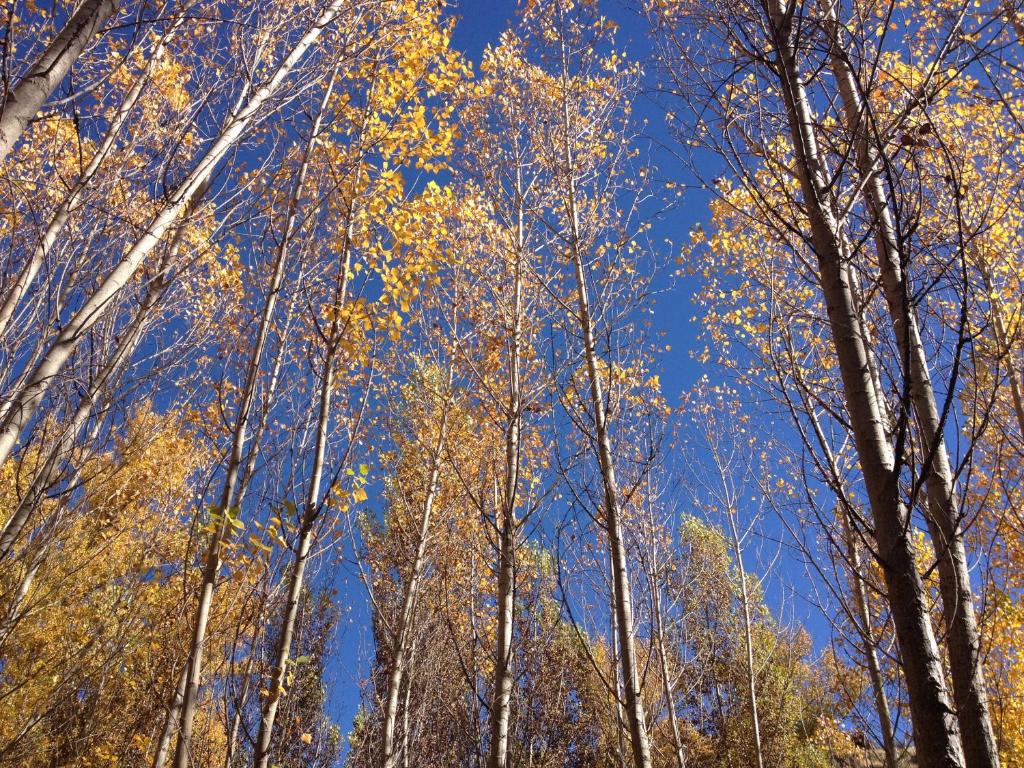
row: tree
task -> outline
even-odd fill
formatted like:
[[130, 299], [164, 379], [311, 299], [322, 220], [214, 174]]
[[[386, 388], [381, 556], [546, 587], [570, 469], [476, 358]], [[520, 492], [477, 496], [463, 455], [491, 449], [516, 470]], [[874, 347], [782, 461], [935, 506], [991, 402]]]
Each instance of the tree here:
[[[764, 162], [764, 171], [758, 170], [730, 148], [730, 136], [718, 145], [742, 175], [758, 215], [769, 214], [774, 237], [797, 252], [806, 249], [817, 263], [813, 278], [822, 288], [837, 364], [842, 375], [845, 406], [873, 512], [879, 559], [889, 567], [899, 549], [903, 584], [897, 585], [895, 575], [886, 578], [904, 663], [911, 666], [925, 658], [923, 669], [905, 669], [913, 710], [924, 698], [931, 715], [918, 708], [914, 718], [920, 760], [958, 763], [959, 741], [947, 725], [929, 735], [920, 730], [933, 727], [947, 710], [940, 656], [924, 611], [909, 538], [902, 531], [916, 501], [916, 491], [930, 479], [933, 486], [944, 482], [933, 475], [938, 431], [921, 423], [920, 413], [913, 428], [921, 430], [921, 471], [912, 482], [908, 505], [900, 501], [897, 481], [903, 446], [919, 441], [910, 424], [916, 391], [919, 406], [926, 407], [920, 351], [916, 373], [901, 364], [902, 382], [891, 420], [879, 404], [885, 402], [878, 382], [872, 329], [885, 334], [885, 325], [867, 325], [859, 308], [860, 280], [852, 268], [864, 242], [870, 242], [878, 217], [854, 220], [831, 168], [830, 145], [821, 138], [822, 122], [812, 111], [818, 82], [801, 75], [802, 40], [816, 34], [817, 26], [802, 27], [803, 9], [787, 7], [752, 9], [765, 24], [766, 35], [747, 45], [726, 26], [719, 27], [730, 50], [755, 63], [754, 77], [732, 83], [729, 92], [715, 100], [717, 115], [739, 115], [756, 97], [755, 78], [763, 76], [768, 93], [778, 94], [777, 108], [762, 126], [751, 120], [736, 123], [738, 145], [750, 146]], [[936, 551], [951, 569], [959, 556], [948, 524]], [[772, 210], [756, 185], [764, 180], [772, 183], [787, 207]], [[968, 662], [960, 666], [958, 688], [978, 691], [978, 686], [963, 682], [978, 675], [979, 664]], [[974, 722], [984, 731], [985, 716], [964, 700], [958, 711], [965, 723]], [[975, 734], [970, 750], [973, 759], [991, 759], [991, 752]], [[965, 612], [951, 607], [962, 597], [947, 592], [946, 602], [965, 624], [971, 624]], [[967, 589], [966, 571], [954, 578], [947, 569], [947, 585]], [[709, 8], [709, 18], [726, 21], [717, 8]], [[783, 157], [792, 157], [794, 172], [790, 173]], [[890, 320], [895, 316], [896, 302], [889, 300]], [[778, 216], [779, 210], [791, 210], [794, 216]], [[888, 504], [885, 523], [881, 520], [883, 504]], [[970, 646], [968, 626], [961, 637]], [[671, 25], [672, 9], [662, 16]], [[906, 333], [906, 323], [892, 333]], [[897, 613], [913, 606], [909, 616]], [[760, 130], [766, 143], [757, 144]], [[912, 344], [902, 345], [906, 355]], [[905, 595], [897, 589], [910, 586]], [[854, 226], [864, 223], [863, 233]]]
[[75, 62], [93, 40], [104, 24], [113, 17], [117, 9], [116, 0], [86, 0], [73, 14], [64, 26], [14, 87], [6, 91], [0, 116], [0, 164], [4, 161], [27, 126], [40, 110], [54, 90], [61, 84]]

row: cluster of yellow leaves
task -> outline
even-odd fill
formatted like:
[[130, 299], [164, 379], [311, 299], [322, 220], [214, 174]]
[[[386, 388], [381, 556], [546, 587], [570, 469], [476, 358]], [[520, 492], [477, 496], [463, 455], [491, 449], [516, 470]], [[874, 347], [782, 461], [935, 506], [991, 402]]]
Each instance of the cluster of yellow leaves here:
[[[87, 457], [82, 467], [83, 492], [76, 500], [54, 502], [40, 511], [57, 516], [51, 553], [31, 576], [19, 607], [17, 632], [3, 638], [4, 673], [0, 683], [0, 736], [6, 745], [17, 743], [16, 760], [27, 768], [50, 765], [55, 755], [63, 755], [67, 763], [82, 766], [133, 766], [150, 762], [155, 745], [152, 725], [159, 722], [189, 635], [179, 604], [188, 589], [188, 518], [193, 499], [189, 493], [197, 472], [211, 458], [182, 427], [178, 414], [158, 414], [143, 404], [122, 427], [111, 452]], [[210, 648], [218, 648], [227, 630], [239, 621], [237, 602], [226, 599], [215, 612]], [[0, 572], [1, 589], [8, 595], [28, 576], [23, 563], [7, 563]], [[69, 724], [88, 711], [93, 721], [87, 740], [79, 741]], [[0, 481], [0, 497], [7, 508], [16, 493], [11, 484], [10, 464], [5, 466]], [[202, 723], [217, 718], [200, 715], [200, 751], [214, 748]], [[44, 713], [40, 720], [32, 722], [33, 713]]]

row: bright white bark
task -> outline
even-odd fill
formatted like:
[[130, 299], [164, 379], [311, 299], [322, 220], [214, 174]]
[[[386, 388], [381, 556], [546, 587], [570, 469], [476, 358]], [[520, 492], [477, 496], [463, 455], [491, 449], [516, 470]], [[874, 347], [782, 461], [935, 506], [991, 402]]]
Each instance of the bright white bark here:
[[43, 263], [70, 217], [78, 210], [83, 202], [85, 192], [104, 161], [109, 155], [129, 116], [141, 98], [156, 62], [160, 60], [169, 37], [181, 24], [184, 19], [178, 19], [162, 37], [154, 49], [144, 68], [124, 97], [95, 152], [65, 198], [54, 212], [41, 238], [34, 248], [29, 259], [0, 303], [0, 339], [4, 335], [22, 298], [29, 289]]
[[[229, 519], [237, 499], [238, 478], [247, 436], [249, 418], [254, 399], [260, 363], [283, 278], [287, 249], [278, 252], [271, 284], [260, 320], [260, 326], [250, 360], [245, 383], [237, 413], [230, 454], [218, 510], [219, 521], [207, 547], [203, 576], [193, 627], [193, 634], [187, 668], [187, 680], [181, 712], [181, 727], [175, 754], [175, 768], [188, 768], [194, 718], [198, 703], [207, 626], [220, 566], [222, 544], [229, 531]], [[206, 179], [230, 147], [237, 141], [264, 103], [275, 93], [307, 51], [341, 11], [346, 0], [331, 0], [295, 46], [275, 70], [270, 80], [255, 91], [215, 145], [222, 148], [217, 155], [211, 148], [206, 157], [206, 170], [200, 178]]]
[[117, 3], [113, 0], [86, 0], [44, 51], [23, 78], [9, 93], [0, 113], [0, 163], [3, 163], [30, 122], [42, 108], [49, 97], [67, 75], [74, 63], [94, 38], [102, 26], [116, 11]]
[[78, 311], [69, 319], [19, 391], [10, 394], [8, 410], [0, 426], [0, 465], [8, 458], [50, 387], [84, 336], [133, 277], [175, 222], [201, 192], [224, 157], [254, 123], [261, 109], [277, 92], [310, 48], [341, 11], [347, 0], [332, 0], [311, 24], [305, 33], [274, 70], [270, 78], [252, 93], [242, 108], [230, 118], [215, 141], [204, 153], [191, 172], [170, 196], [167, 205], [154, 217], [141, 235]]

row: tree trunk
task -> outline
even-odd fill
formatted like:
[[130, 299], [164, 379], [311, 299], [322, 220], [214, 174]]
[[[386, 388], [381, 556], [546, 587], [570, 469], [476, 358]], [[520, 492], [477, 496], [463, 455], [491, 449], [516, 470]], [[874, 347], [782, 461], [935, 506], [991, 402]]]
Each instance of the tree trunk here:
[[[304, 579], [306, 565], [314, 537], [314, 531], [321, 504], [320, 494], [330, 422], [335, 352], [338, 341], [336, 328], [332, 327], [332, 331], [324, 361], [318, 407], [317, 434], [314, 458], [300, 529], [300, 541], [290, 576], [287, 600], [277, 645], [270, 689], [262, 713], [254, 754], [254, 768], [266, 768], [269, 760], [273, 728], [280, 700], [284, 692], [284, 682]], [[337, 68], [329, 82], [312, 125], [302, 162], [295, 178], [289, 202], [287, 219], [279, 250], [279, 260], [285, 260], [290, 241], [294, 233], [300, 199], [307, 175], [311, 155], [321, 128], [323, 117], [333, 92]], [[347, 297], [348, 275], [350, 258], [351, 212], [344, 247], [339, 306], [343, 305]], [[279, 290], [280, 280], [278, 276], [275, 291]]]
[[11, 556], [18, 538], [46, 493], [58, 478], [61, 465], [75, 445], [107, 386], [117, 375], [122, 366], [131, 358], [141, 339], [146, 322], [162, 296], [166, 285], [165, 272], [177, 249], [177, 241], [168, 250], [168, 256], [163, 262], [159, 273], [150, 284], [135, 314], [111, 356], [90, 383], [89, 389], [81, 399], [74, 414], [60, 436], [50, 445], [45, 458], [34, 473], [13, 514], [0, 531], [0, 562]]
[[878, 258], [884, 293], [905, 376], [909, 378], [910, 395], [922, 439], [923, 469], [928, 501], [926, 516], [937, 559], [953, 690], [967, 768], [999, 768], [999, 758], [989, 712], [979, 636], [963, 539], [962, 520], [925, 349], [921, 337], [915, 308], [911, 305], [892, 213], [878, 170], [879, 156], [869, 136], [870, 129], [855, 75], [840, 47], [844, 43], [833, 8], [826, 5], [826, 26], [830, 33], [830, 63], [837, 80], [847, 126], [853, 139], [856, 165], [861, 178], [864, 200], [875, 225]]
[[[628, 559], [622, 532], [618, 492], [599, 371], [582, 256], [574, 246], [572, 256], [576, 281], [578, 317], [584, 339], [584, 351], [588, 372], [591, 407], [593, 411], [598, 445], [598, 455], [604, 490], [605, 521], [612, 567], [615, 597], [614, 608], [618, 624], [618, 639], [620, 647], [620, 658], [634, 761], [637, 768], [649, 768], [651, 764], [650, 748], [646, 727], [646, 718], [641, 697], [636, 660], [631, 592], [628, 573]], [[570, 207], [575, 218], [574, 199]]]
[[650, 768], [652, 761], [644, 708], [640, 688], [634, 638], [634, 625], [626, 546], [623, 538], [619, 497], [598, 362], [583, 256], [580, 249], [579, 221], [574, 158], [570, 136], [571, 126], [567, 98], [567, 52], [563, 39], [562, 46], [563, 87], [562, 106], [563, 153], [566, 170], [566, 201], [569, 217], [569, 253], [574, 271], [577, 305], [577, 321], [583, 338], [585, 359], [588, 377], [590, 406], [593, 412], [598, 458], [604, 493], [604, 513], [613, 578], [614, 610], [616, 615], [621, 667], [635, 768]]
[[652, 594], [652, 617], [656, 638], [661, 675], [663, 683], [663, 694], [666, 700], [666, 705], [672, 736], [676, 768], [686, 768], [685, 754], [676, 713], [674, 694], [669, 677], [663, 614], [660, 593], [661, 588], [658, 577], [659, 567], [655, 561], [651, 574]]
[[329, 354], [325, 361], [321, 391], [314, 464], [303, 516], [300, 527], [300, 539], [291, 573], [286, 604], [280, 633], [277, 644], [271, 683], [262, 714], [253, 759], [254, 768], [267, 768], [276, 715], [284, 692], [284, 684], [304, 580], [305, 569], [314, 539], [314, 532], [320, 508], [320, 486], [322, 479], [331, 405], [331, 389], [333, 385], [333, 354]]
[[[220, 519], [208, 545], [199, 603], [193, 628], [194, 632], [189, 663], [189, 679], [182, 711], [182, 729], [176, 752], [175, 768], [188, 768], [188, 749], [192, 733], [192, 723], [196, 709], [201, 675], [203, 646], [213, 593], [218, 574], [223, 540], [230, 532], [229, 518], [237, 501], [239, 478], [247, 435], [249, 418], [255, 397], [261, 361], [281, 288], [289, 255], [288, 245], [294, 231], [297, 214], [297, 203], [308, 165], [308, 150], [293, 187], [284, 234], [276, 254], [271, 281], [261, 315], [257, 335], [247, 368], [245, 384], [239, 401], [228, 464], [219, 504], [217, 508]], [[313, 131], [307, 148], [311, 148], [315, 135]]]
[[864, 584], [864, 578], [859, 549], [849, 516], [843, 508], [837, 511], [841, 518], [851, 576], [851, 581], [856, 611], [856, 621], [860, 624], [859, 631], [863, 645], [863, 653], [868, 670], [881, 732], [886, 768], [897, 768], [897, 755], [892, 718], [873, 634], [870, 608]]
[[[248, 699], [252, 676], [252, 670], [256, 656], [254, 653], [250, 652], [247, 658], [243, 674], [243, 681], [235, 705], [224, 754], [223, 768], [232, 768], [233, 760], [238, 743], [238, 738], [242, 723], [244, 709]], [[258, 631], [257, 629], [254, 633], [254, 642]], [[225, 696], [225, 707], [229, 696]]]
[[2, 654], [4, 646], [22, 617], [21, 608], [28, 595], [38, 571], [45, 559], [45, 548], [41, 548], [31, 559], [18, 582], [18, 586], [15, 590], [4, 612], [4, 616], [0, 622], [0, 654]]
[[[574, 247], [572, 256], [576, 281], [578, 318], [584, 341], [584, 354], [588, 371], [590, 403], [594, 416], [598, 455], [604, 493], [605, 520], [613, 578], [615, 611], [620, 651], [620, 660], [635, 768], [648, 768], [652, 765], [644, 709], [640, 690], [636, 658], [631, 591], [628, 572], [628, 558], [622, 532], [618, 492], [599, 370], [583, 262], [578, 247]], [[571, 215], [576, 216], [574, 189], [570, 203]], [[578, 246], [578, 238], [574, 237], [574, 241]]]
[[615, 606], [618, 602], [616, 595], [612, 561], [609, 557], [609, 570], [608, 577], [611, 590], [610, 611], [610, 630], [611, 634], [610, 643], [611, 661], [613, 676], [612, 686], [613, 700], [613, 710], [615, 719], [617, 744], [615, 752], [618, 768], [625, 768], [626, 762], [625, 742], [626, 738], [625, 715], [622, 702], [621, 669], [618, 642], [618, 624]]
[[751, 728], [757, 768], [764, 768], [764, 762], [758, 706], [752, 623], [750, 609], [750, 602], [746, 571], [743, 563], [741, 542], [735, 517], [737, 511], [730, 506], [727, 512], [730, 531], [733, 543], [739, 580], [743, 624], [748, 702], [750, 709]]
[[409, 656], [407, 666], [408, 672], [405, 676], [405, 692], [402, 710], [403, 723], [402, 742], [402, 760], [403, 768], [409, 768], [411, 759], [410, 750], [411, 735], [410, 714], [412, 687], [412, 676], [415, 671], [415, 663], [416, 643], [414, 638], [410, 646]]
[[103, 25], [115, 13], [117, 4], [114, 0], [86, 0], [74, 14], [17, 85], [8, 93], [0, 112], [0, 164], [4, 161], [29, 123], [44, 105], [48, 98], [64, 79], [74, 63], [90, 43]]
[[47, 228], [12, 286], [0, 303], [0, 339], [4, 335], [22, 298], [28, 290], [70, 216], [80, 207], [84, 193], [90, 183], [109, 154], [126, 121], [143, 93], [153, 67], [161, 58], [165, 44], [170, 36], [184, 21], [180, 17], [161, 38], [144, 68], [127, 93], [110, 123], [98, 148], [67, 195], [50, 218]]
[[856, 631], [860, 637], [864, 659], [869, 672], [876, 712], [879, 718], [886, 768], [898, 768], [895, 735], [890, 708], [877, 652], [878, 643], [873, 636], [871, 613], [865, 586], [865, 577], [853, 522], [853, 509], [848, 495], [842, 485], [842, 480], [837, 462], [814, 410], [801, 393], [816, 438], [824, 454], [827, 469], [838, 500], [837, 513], [839, 517], [843, 535], [855, 606], [855, 611], [851, 618]]
[[[497, 632], [495, 640], [492, 702], [490, 715], [491, 725], [488, 768], [507, 768], [507, 755], [509, 724], [509, 710], [513, 680], [511, 669], [514, 581], [514, 524], [505, 516], [505, 522], [500, 523], [497, 604]], [[502, 514], [507, 515], [509, 510], [505, 509]]]
[[78, 311], [68, 321], [36, 366], [24, 385], [7, 397], [8, 409], [0, 425], [0, 465], [8, 458], [42, 400], [85, 334], [99, 319], [124, 286], [128, 283], [159, 243], [164, 235], [204, 188], [222, 159], [252, 124], [261, 108], [279, 88], [327, 26], [331, 24], [345, 4], [345, 0], [332, 0], [276, 68], [272, 76], [251, 95], [242, 109], [230, 118], [213, 145], [206, 151], [188, 176], [173, 192], [166, 207], [152, 219], [141, 237], [135, 241], [118, 265], [106, 277]]
[[523, 189], [520, 169], [517, 168], [516, 182], [517, 208], [513, 300], [513, 318], [509, 354], [509, 398], [507, 406], [508, 420], [505, 431], [505, 475], [501, 507], [496, 516], [499, 540], [497, 602], [497, 632], [495, 640], [491, 706], [490, 711], [491, 728], [488, 761], [488, 768], [507, 768], [508, 737], [513, 676], [511, 667], [514, 614], [515, 572], [514, 563], [517, 531], [516, 506], [520, 461], [520, 433], [522, 426], [522, 404], [520, 354], [522, 327], [523, 264], [525, 245]]
[[178, 676], [178, 681], [168, 706], [161, 734], [151, 768], [164, 768], [167, 759], [172, 738], [180, 720], [181, 710], [187, 682], [188, 668], [187, 663]]
[[871, 379], [869, 356], [865, 347], [851, 285], [848, 251], [828, 202], [828, 186], [821, 169], [811, 112], [799, 73], [792, 38], [792, 18], [786, 6], [769, 0], [768, 19], [776, 52], [775, 65], [785, 106], [795, 153], [795, 169], [807, 209], [834, 348], [837, 354], [848, 413], [874, 520], [879, 562], [882, 566], [907, 685], [918, 760], [921, 768], [963, 768], [964, 761], [960, 737], [946, 690], [943, 667], [934, 634], [910, 536], [910, 515], [901, 502], [896, 459], [886, 438], [881, 411]]
[[[431, 462], [420, 522], [420, 528], [414, 560], [397, 627], [394, 636], [392, 665], [388, 678], [384, 714], [381, 764], [383, 768], [396, 768], [398, 764], [398, 753], [395, 747], [395, 728], [397, 720], [399, 695], [406, 669], [406, 662], [409, 644], [413, 611], [418, 596], [421, 578], [426, 559], [426, 547], [429, 536], [434, 504], [440, 476], [441, 458], [447, 431], [449, 393], [445, 392], [446, 401], [437, 440], [430, 457]], [[447, 385], [451, 387], [451, 371]]]

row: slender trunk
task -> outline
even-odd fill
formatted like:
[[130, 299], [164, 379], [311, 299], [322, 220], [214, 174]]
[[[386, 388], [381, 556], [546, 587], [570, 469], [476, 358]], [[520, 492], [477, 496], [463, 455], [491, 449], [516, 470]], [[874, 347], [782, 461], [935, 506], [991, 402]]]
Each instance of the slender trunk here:
[[[249, 417], [254, 399], [261, 360], [285, 270], [288, 254], [286, 236], [276, 258], [271, 283], [263, 309], [256, 341], [253, 349], [237, 414], [230, 455], [218, 511], [220, 518], [208, 545], [201, 589], [194, 622], [188, 669], [188, 680], [182, 710], [182, 725], [175, 756], [175, 768], [188, 768], [190, 745], [202, 671], [202, 660], [206, 631], [220, 562], [222, 541], [229, 533], [229, 521], [236, 498], [239, 471], [242, 461]], [[241, 135], [245, 120], [251, 119], [260, 105], [273, 94], [308, 49], [339, 12], [344, 0], [333, 0], [322, 12], [300, 41], [278, 67], [270, 81], [258, 89], [233, 123], [238, 129], [231, 143]], [[285, 232], [294, 228], [294, 211], [290, 211], [290, 219]]]
[[45, 559], [45, 548], [40, 548], [29, 564], [20, 580], [0, 623], [0, 653], [23, 615], [21, 608], [28, 595], [38, 571]]
[[188, 768], [188, 749], [192, 733], [192, 723], [197, 705], [202, 666], [202, 655], [209, 614], [220, 563], [221, 549], [224, 539], [230, 532], [230, 519], [237, 501], [237, 493], [252, 406], [255, 400], [261, 362], [287, 265], [289, 253], [288, 246], [295, 219], [295, 211], [290, 207], [285, 236], [276, 254], [271, 280], [263, 306], [256, 338], [248, 363], [245, 382], [238, 406], [229, 457], [217, 512], [219, 519], [207, 547], [200, 598], [193, 627], [193, 637], [188, 668], [189, 678], [182, 710], [182, 726], [175, 759], [175, 768]]
[[871, 612], [865, 585], [865, 577], [852, 517], [852, 506], [843, 486], [837, 462], [814, 410], [804, 402], [816, 439], [823, 452], [830, 480], [839, 501], [837, 512], [842, 526], [843, 538], [847, 551], [847, 559], [855, 605], [855, 613], [852, 617], [853, 624], [861, 640], [865, 662], [868, 667], [875, 705], [881, 731], [886, 768], [898, 768], [895, 734], [890, 708], [877, 652], [878, 643], [873, 636]]
[[[607, 417], [600, 379], [600, 375], [582, 256], [577, 248], [573, 248], [579, 320], [584, 340], [584, 351], [588, 373], [591, 407], [593, 411], [598, 445], [598, 455], [604, 489], [604, 509], [615, 591], [615, 611], [618, 622], [620, 658], [634, 761], [637, 768], [649, 768], [651, 764], [650, 747], [646, 727], [646, 717], [641, 696], [636, 658], [631, 591], [628, 572], [628, 560], [621, 524], [621, 512], [610, 439], [607, 429]], [[571, 202], [572, 214], [575, 217], [575, 203]]]
[[578, 321], [584, 345], [584, 354], [589, 382], [589, 396], [594, 422], [598, 457], [604, 492], [604, 511], [614, 588], [614, 608], [618, 625], [620, 660], [634, 763], [636, 768], [650, 768], [652, 761], [644, 708], [640, 688], [634, 638], [634, 625], [627, 553], [622, 531], [620, 503], [601, 381], [583, 257], [580, 242], [574, 155], [570, 138], [571, 126], [567, 97], [567, 53], [564, 40], [562, 44], [563, 89], [562, 102], [563, 157], [566, 170], [566, 200], [569, 216], [569, 255], [573, 264], [576, 290]]
[[284, 690], [284, 684], [309, 554], [315, 537], [315, 528], [321, 505], [320, 490], [323, 474], [329, 428], [331, 405], [331, 394], [334, 382], [333, 373], [334, 352], [333, 347], [325, 357], [321, 388], [319, 394], [319, 410], [314, 461], [301, 523], [299, 544], [290, 576], [286, 604], [276, 649], [271, 683], [262, 714], [254, 754], [254, 768], [266, 768], [270, 755], [270, 748], [276, 716]]
[[768, 0], [767, 12], [776, 51], [775, 65], [785, 105], [796, 158], [795, 169], [807, 209], [834, 349], [837, 355], [850, 422], [875, 525], [875, 534], [907, 686], [918, 760], [921, 768], [962, 768], [964, 761], [959, 733], [947, 693], [942, 662], [934, 635], [910, 535], [910, 516], [900, 499], [896, 459], [886, 438], [882, 414], [870, 375], [870, 363], [852, 293], [848, 252], [828, 202], [828, 185], [821, 168], [811, 112], [798, 69], [792, 37], [792, 17], [788, 9], [774, 0]]
[[[167, 231], [202, 191], [221, 161], [256, 119], [260, 110], [277, 91], [316, 40], [333, 21], [345, 4], [345, 0], [333, 0], [324, 9], [282, 61], [276, 67], [271, 77], [252, 94], [242, 108], [230, 118], [218, 137], [197, 163], [190, 174], [172, 193], [165, 208], [152, 219], [140, 238], [134, 242], [117, 266], [103, 280], [98, 287], [62, 329], [21, 388], [7, 398], [10, 405], [0, 427], [0, 464], [6, 461], [42, 400], [85, 334], [100, 318], [108, 306], [132, 278], [159, 243]], [[215, 572], [218, 564], [210, 561]]]
[[[398, 754], [395, 748], [395, 728], [397, 720], [399, 695], [406, 670], [413, 611], [418, 596], [421, 578], [426, 559], [426, 547], [429, 536], [434, 504], [439, 482], [442, 453], [447, 431], [449, 394], [446, 392], [446, 402], [436, 443], [431, 452], [429, 473], [421, 516], [416, 551], [397, 626], [394, 636], [392, 665], [388, 678], [384, 715], [381, 765], [385, 768], [397, 768]], [[449, 388], [451, 384], [451, 373], [449, 373]]]
[[856, 621], [860, 625], [858, 629], [863, 647], [863, 653], [868, 670], [881, 732], [886, 768], [897, 768], [897, 754], [891, 712], [873, 635], [871, 614], [864, 583], [864, 576], [859, 549], [849, 516], [843, 508], [837, 511], [841, 518], [851, 577], [851, 583], [856, 611]]
[[884, 293], [905, 377], [909, 377], [910, 396], [922, 438], [922, 454], [932, 457], [930, 465], [923, 468], [929, 512], [926, 516], [936, 552], [953, 691], [967, 768], [998, 768], [999, 758], [989, 711], [979, 636], [963, 538], [962, 519], [928, 363], [915, 308], [911, 305], [892, 211], [878, 170], [879, 156], [869, 134], [870, 129], [855, 74], [841, 49], [844, 40], [832, 6], [826, 5], [826, 27], [830, 33], [830, 63], [837, 80], [848, 130], [853, 138], [856, 164], [861, 178], [865, 202], [876, 229], [876, 245]]
[[164, 768], [169, 754], [171, 741], [175, 731], [178, 727], [188, 678], [188, 664], [179, 673], [176, 687], [168, 704], [163, 726], [151, 768]]
[[[284, 692], [284, 682], [308, 557], [313, 543], [315, 527], [321, 504], [320, 494], [329, 428], [333, 379], [333, 365], [338, 342], [336, 330], [333, 326], [324, 361], [321, 385], [318, 400], [317, 434], [313, 464], [300, 529], [300, 539], [289, 581], [288, 595], [277, 645], [270, 689], [263, 708], [254, 754], [254, 767], [265, 768], [268, 764], [274, 723], [281, 698]], [[307, 175], [311, 156], [322, 125], [323, 118], [334, 90], [337, 72], [335, 67], [313, 121], [301, 164], [295, 178], [288, 206], [287, 219], [279, 250], [279, 260], [285, 260], [290, 241], [294, 233], [301, 196]], [[347, 295], [353, 213], [349, 211], [341, 270], [338, 305], [344, 305]]]
[[488, 761], [488, 768], [507, 768], [510, 707], [513, 679], [511, 667], [514, 614], [515, 573], [514, 564], [517, 523], [515, 514], [520, 462], [520, 433], [522, 425], [521, 360], [523, 265], [525, 246], [524, 206], [521, 170], [516, 167], [516, 234], [513, 297], [513, 325], [510, 336], [508, 420], [505, 431], [505, 472], [503, 494], [497, 519], [499, 540], [497, 602], [497, 634], [495, 640], [491, 711], [491, 728]]
[[[44, 495], [57, 479], [62, 462], [75, 445], [102, 395], [123, 365], [134, 353], [141, 339], [146, 322], [163, 294], [165, 286], [164, 271], [168, 265], [165, 261], [158, 276], [151, 282], [139, 307], [111, 356], [93, 379], [70, 421], [64, 428], [60, 437], [51, 444], [44, 459], [34, 473], [13, 514], [0, 531], [0, 562], [8, 558], [32, 514], [38, 507]], [[169, 252], [177, 250], [172, 247]]]
[[674, 695], [669, 677], [665, 635], [660, 592], [660, 586], [657, 576], [659, 564], [655, 563], [653, 571], [652, 586], [652, 610], [663, 689], [672, 736], [676, 768], [686, 768], [686, 759], [677, 717]]
[[[270, 404], [275, 403], [282, 369], [286, 354], [286, 346], [283, 342], [276, 351], [269, 373], [263, 401], [263, 411], [256, 423], [256, 428], [249, 442], [250, 446], [237, 492], [236, 503], [239, 507], [243, 505], [249, 486], [254, 474], [259, 452], [258, 447], [262, 442], [263, 436], [268, 425]], [[296, 298], [293, 294], [284, 313], [284, 325], [278, 333], [282, 339], [288, 338], [288, 327], [292, 317]]]
[[4, 161], [29, 123], [44, 105], [48, 98], [64, 79], [74, 63], [94, 38], [102, 26], [116, 11], [117, 3], [113, 0], [86, 0], [70, 19], [21, 80], [7, 95], [0, 112], [0, 164]]
[[161, 57], [166, 43], [170, 36], [182, 23], [184, 19], [178, 19], [161, 38], [145, 66], [127, 93], [109, 125], [100, 144], [78, 179], [51, 217], [44, 233], [34, 248], [29, 260], [23, 267], [14, 284], [0, 302], [0, 339], [3, 337], [22, 298], [28, 290], [70, 216], [80, 208], [86, 190], [112, 149], [114, 144], [129, 116], [141, 97], [154, 65]]
[[764, 762], [758, 706], [756, 679], [756, 668], [754, 656], [752, 620], [750, 610], [750, 602], [746, 571], [743, 563], [741, 542], [735, 517], [735, 511], [731, 506], [727, 513], [730, 531], [733, 543], [739, 580], [744, 636], [748, 702], [750, 709], [751, 728], [757, 768], [764, 768]]
[[617, 740], [616, 757], [619, 768], [625, 768], [626, 753], [625, 746], [626, 733], [625, 724], [626, 718], [623, 710], [622, 699], [621, 670], [619, 658], [618, 627], [616, 607], [617, 600], [612, 561], [609, 557], [609, 581], [611, 589], [610, 620], [611, 642], [611, 660], [613, 676], [613, 701]]
[[230, 768], [237, 748], [239, 732], [241, 728], [242, 716], [248, 698], [252, 675], [252, 670], [256, 656], [255, 653], [250, 652], [247, 659], [243, 676], [242, 686], [237, 699], [232, 717], [231, 727], [229, 731], [224, 758], [224, 768]]
[[511, 666], [513, 614], [514, 610], [514, 523], [510, 517], [511, 510], [506, 509], [501, 512], [505, 518], [499, 531], [499, 549], [497, 607], [497, 632], [494, 649], [493, 691], [490, 716], [491, 726], [488, 768], [507, 768], [510, 704], [513, 682]]
[[409, 768], [411, 756], [410, 743], [411, 739], [410, 720], [411, 693], [412, 691], [412, 678], [415, 668], [415, 658], [416, 644], [414, 639], [411, 645], [409, 654], [408, 667], [408, 673], [405, 677], [405, 693], [402, 711], [403, 715], [403, 734], [402, 732], [403, 744], [402, 754], [403, 760], [403, 768]]

